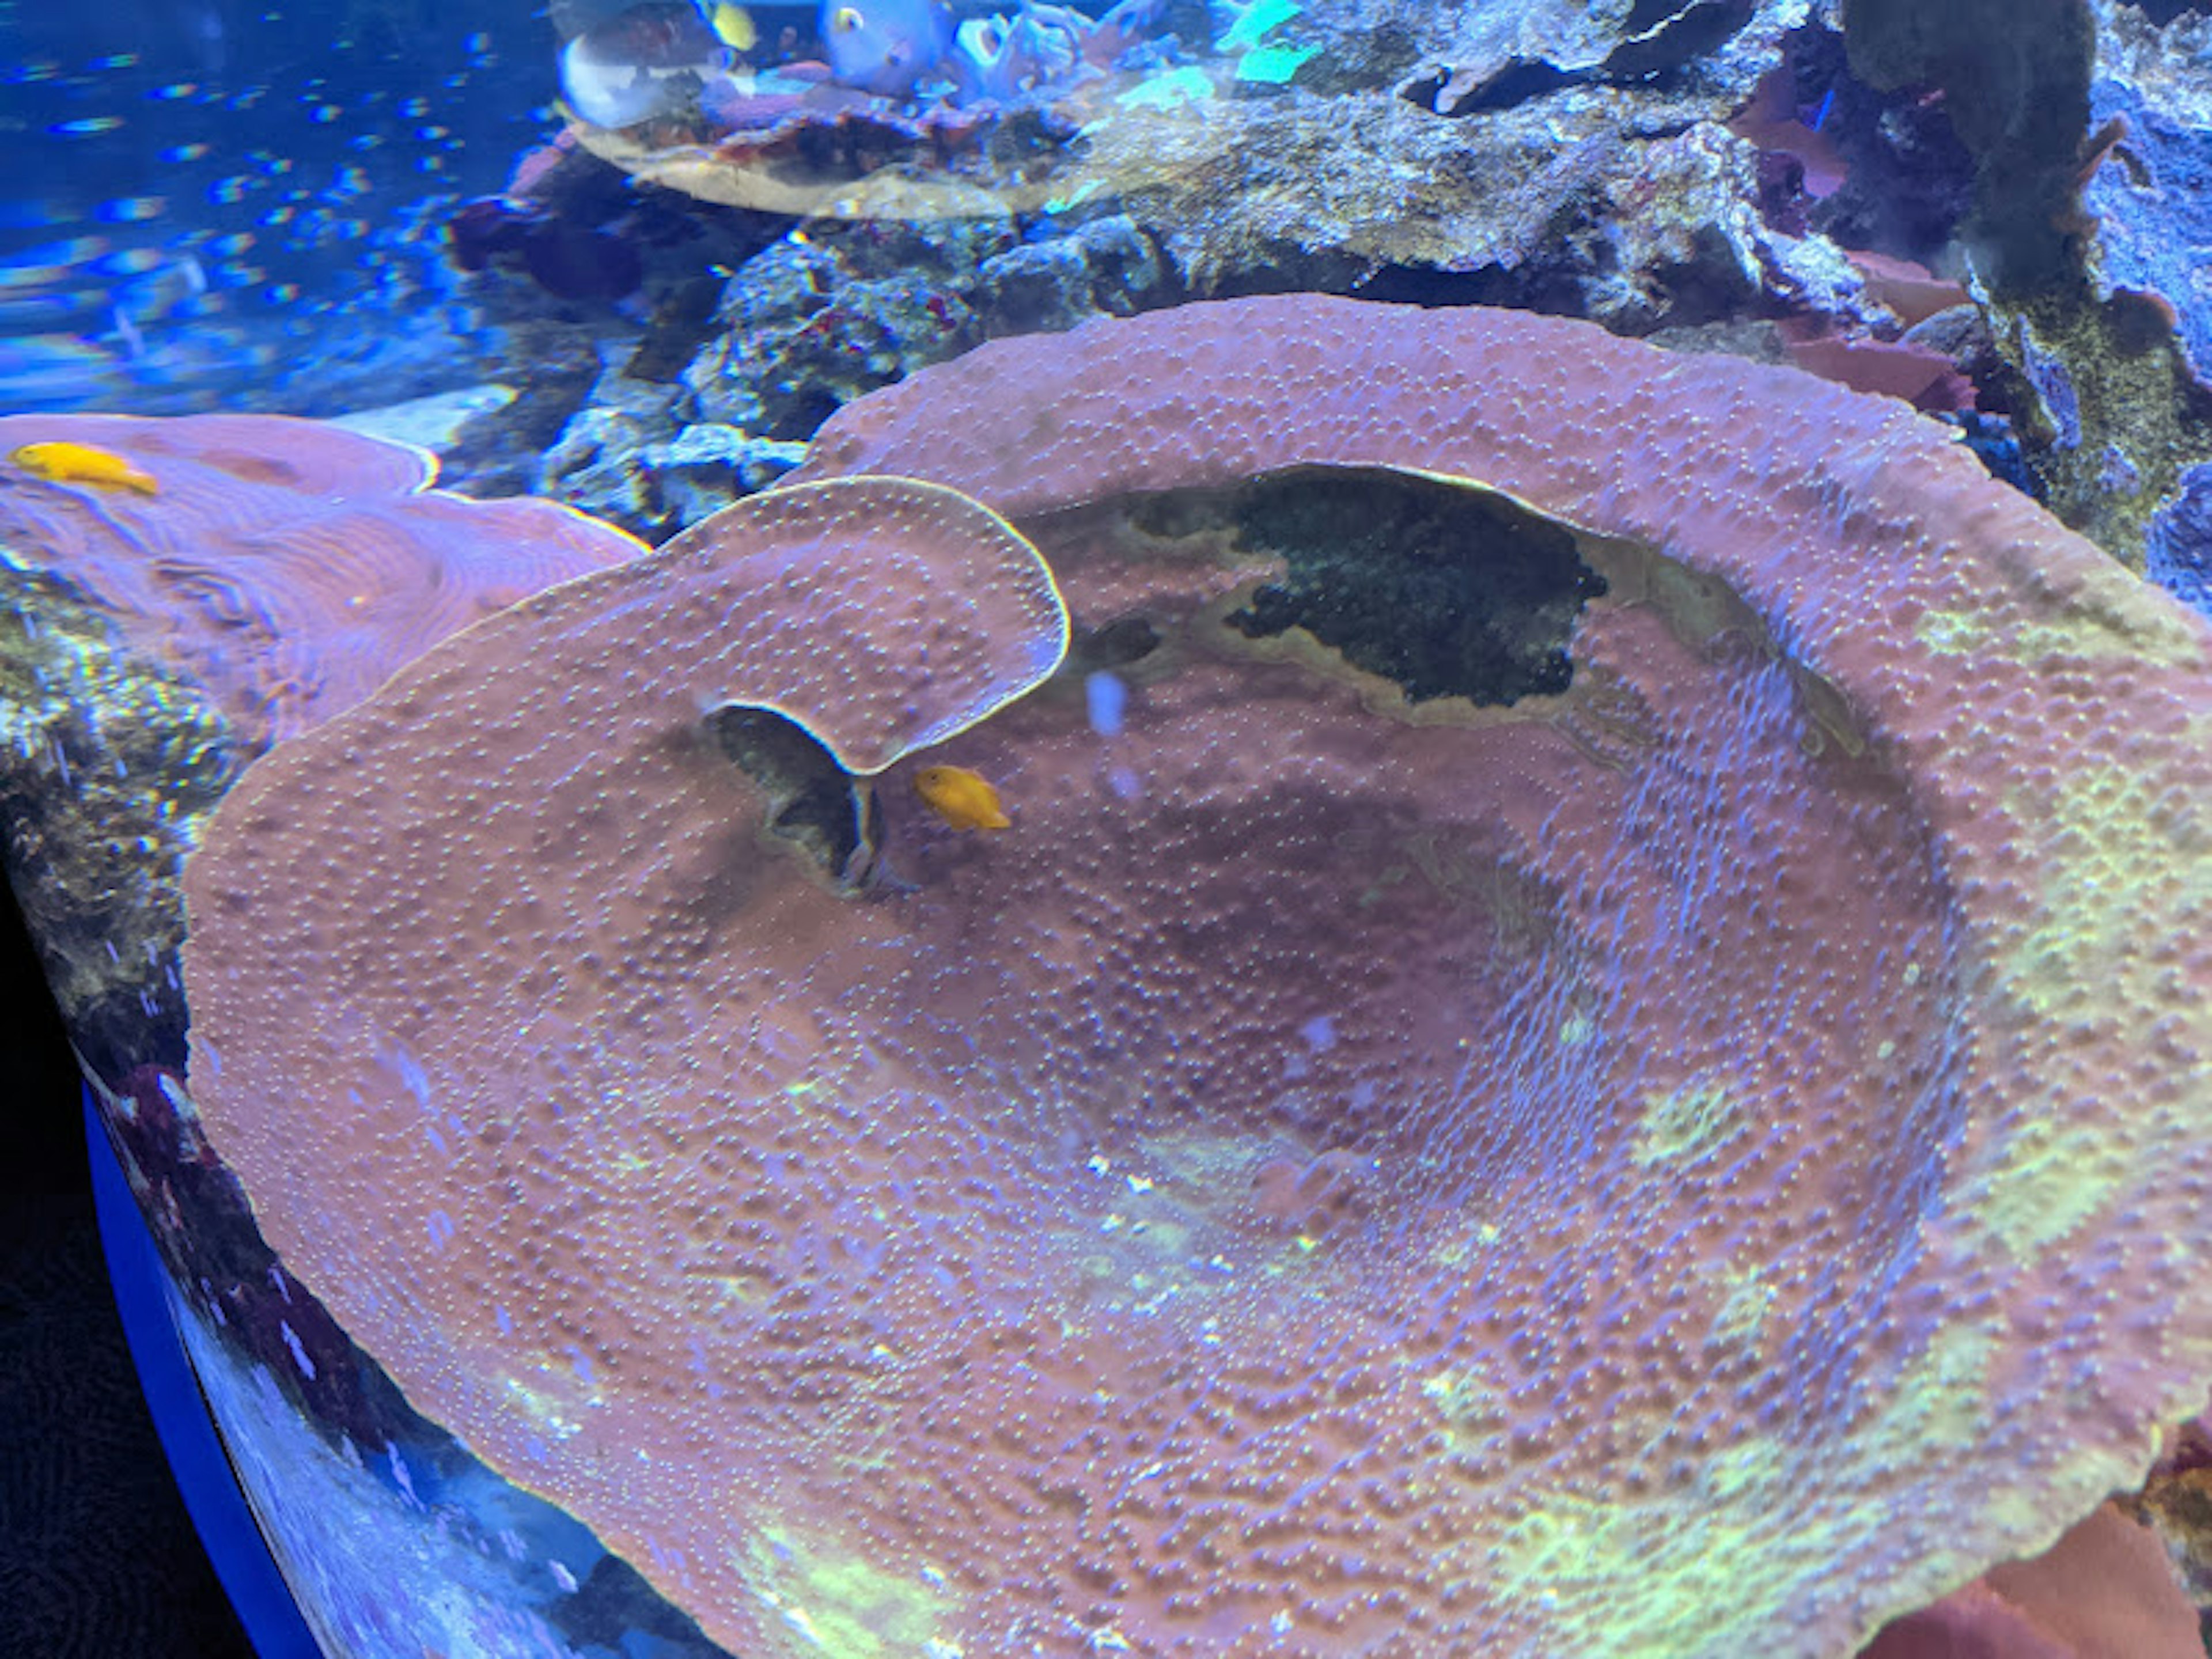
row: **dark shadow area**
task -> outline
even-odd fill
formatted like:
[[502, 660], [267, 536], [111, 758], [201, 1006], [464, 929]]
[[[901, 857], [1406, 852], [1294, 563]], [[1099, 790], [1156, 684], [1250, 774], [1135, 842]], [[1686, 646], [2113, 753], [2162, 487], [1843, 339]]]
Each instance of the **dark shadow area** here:
[[74, 1064], [12, 895], [0, 903], [0, 1033], [13, 1085], [0, 1115], [0, 1656], [95, 1655], [151, 1659], [251, 1659], [252, 1649], [202, 1549], [174, 1484], [143, 1395], [110, 1287], [94, 1211]]
[[713, 712], [708, 723], [724, 754], [769, 795], [769, 830], [792, 843], [818, 866], [833, 887], [848, 892], [865, 884], [882, 836], [882, 813], [872, 790], [842, 769], [826, 747], [794, 721], [769, 709], [731, 704]]
[[1289, 566], [1286, 580], [1258, 587], [1248, 606], [1225, 619], [1249, 638], [1268, 638], [1302, 628], [1355, 666], [1396, 683], [1413, 702], [1454, 695], [1491, 706], [1565, 690], [1573, 676], [1567, 643], [1583, 604], [1607, 591], [1604, 579], [1582, 562], [1571, 532], [1492, 492], [1385, 471], [1313, 469], [1259, 480], [1244, 490], [1235, 511], [1246, 545], [1280, 556]]

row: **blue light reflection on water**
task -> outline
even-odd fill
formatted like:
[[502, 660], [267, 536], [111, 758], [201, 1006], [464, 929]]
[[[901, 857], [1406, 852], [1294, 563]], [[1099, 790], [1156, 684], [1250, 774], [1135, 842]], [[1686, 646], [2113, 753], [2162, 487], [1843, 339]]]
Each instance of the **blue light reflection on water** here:
[[456, 200], [499, 189], [518, 154], [549, 134], [551, 33], [541, 15], [476, 0], [450, 9], [394, 0], [256, 9], [235, 0], [130, 0], [104, 8], [13, 7], [0, 14], [0, 80], [12, 118], [0, 135], [0, 166], [19, 186], [0, 212], [0, 402], [17, 410], [109, 407], [157, 412], [255, 403], [312, 412], [324, 352], [341, 361], [374, 339], [378, 349], [342, 378], [363, 386], [412, 339], [420, 357], [470, 319], [449, 310], [458, 285], [441, 258], [443, 221]]

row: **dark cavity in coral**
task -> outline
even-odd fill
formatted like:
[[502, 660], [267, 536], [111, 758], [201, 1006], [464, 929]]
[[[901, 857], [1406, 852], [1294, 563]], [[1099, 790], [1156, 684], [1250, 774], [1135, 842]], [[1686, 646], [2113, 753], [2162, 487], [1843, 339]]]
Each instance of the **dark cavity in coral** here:
[[831, 886], [841, 892], [854, 892], [866, 884], [882, 840], [882, 809], [872, 788], [844, 770], [823, 745], [796, 722], [771, 710], [732, 704], [714, 710], [707, 720], [723, 754], [763, 788], [770, 799], [765, 827], [817, 865]]
[[1300, 471], [1256, 481], [1243, 492], [1234, 510], [1240, 533], [1252, 549], [1279, 555], [1289, 566], [1285, 580], [1261, 586], [1226, 622], [1250, 638], [1268, 638], [1302, 628], [1355, 666], [1396, 683], [1413, 702], [1455, 695], [1485, 705], [1506, 705], [1530, 695], [1560, 693], [1571, 683], [1569, 637], [1583, 604], [1607, 591], [1604, 579], [1582, 561], [1571, 532], [1492, 492], [1384, 471], [1347, 469]]
[[1096, 628], [1079, 628], [1072, 641], [1062, 672], [1079, 676], [1091, 672], [1123, 668], [1150, 655], [1162, 641], [1159, 631], [1142, 615], [1131, 614], [1113, 620]]
[[1441, 67], [1407, 83], [1401, 94], [1435, 113], [1455, 118], [1517, 106], [1565, 88], [1586, 84], [1591, 77], [1590, 71], [1563, 70], [1546, 60], [1514, 58], [1485, 76]]

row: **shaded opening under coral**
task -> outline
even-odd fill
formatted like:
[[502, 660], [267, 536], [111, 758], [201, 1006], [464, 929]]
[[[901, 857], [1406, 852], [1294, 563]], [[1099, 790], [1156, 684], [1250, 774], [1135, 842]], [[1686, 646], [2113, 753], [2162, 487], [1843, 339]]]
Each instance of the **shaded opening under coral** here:
[[763, 788], [770, 798], [766, 828], [775, 836], [792, 842], [841, 891], [858, 889], [872, 869], [883, 829], [881, 807], [872, 789], [844, 770], [825, 746], [798, 723], [770, 709], [731, 704], [711, 712], [707, 722], [723, 754]]
[[1248, 547], [1281, 556], [1288, 567], [1286, 580], [1262, 586], [1225, 621], [1249, 638], [1265, 639], [1302, 628], [1355, 666], [1400, 685], [1412, 702], [1457, 695], [1481, 705], [1509, 705], [1527, 696], [1562, 693], [1573, 679], [1569, 637], [1584, 603], [1606, 592], [1606, 580], [1582, 560], [1572, 532], [1492, 491], [1382, 471], [1316, 469], [1279, 474], [1249, 485], [1235, 504], [1235, 520]]

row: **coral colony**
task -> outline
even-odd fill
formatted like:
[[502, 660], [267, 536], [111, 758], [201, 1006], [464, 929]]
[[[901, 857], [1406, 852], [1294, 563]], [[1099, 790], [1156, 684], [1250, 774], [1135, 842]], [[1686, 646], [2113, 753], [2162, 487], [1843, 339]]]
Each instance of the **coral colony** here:
[[[185, 876], [194, 1101], [278, 1251], [410, 1395], [496, 1468], [581, 1517], [732, 1652], [797, 1654], [855, 1629], [917, 1650], [1285, 1653], [1841, 1651], [2136, 1476], [2152, 1424], [2192, 1408], [2212, 1340], [2188, 1228], [2207, 1179], [2197, 1073], [2166, 1058], [2203, 1042], [2208, 629], [1998, 483], [1900, 406], [1722, 358], [1676, 359], [1577, 324], [1305, 297], [1195, 307], [989, 347], [853, 405], [824, 429], [801, 477], [622, 567], [558, 586], [428, 651], [366, 702], [258, 762], [218, 810]], [[1565, 690], [1498, 708], [1424, 705], [1328, 652], [1224, 627], [1226, 604], [1283, 566], [1252, 502], [1318, 467], [1387, 511], [1409, 491], [1497, 544], [1555, 536], [1590, 562]], [[997, 781], [1018, 827], [982, 842], [868, 781], [941, 758]], [[1116, 665], [1127, 703], [1102, 732], [1062, 664], [1137, 618], [1151, 644]], [[811, 738], [782, 761], [702, 736], [702, 708], [770, 711]], [[332, 1106], [304, 1129], [290, 1103], [303, 1078]]]
[[556, 1], [526, 34], [367, 4], [337, 24], [180, 7], [135, 51], [68, 56], [43, 13], [14, 87], [68, 158], [0, 242], [0, 787], [14, 886], [174, 1287], [180, 1322], [246, 1491], [333, 1657], [1279, 1659], [2200, 1659], [2212, 1577], [2212, 302], [2191, 275], [2212, 163], [2202, 12], [2100, 0], [1899, 7], [1878, 0], [1121, 0]]

